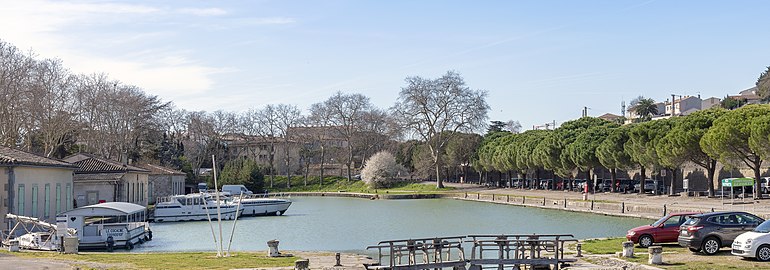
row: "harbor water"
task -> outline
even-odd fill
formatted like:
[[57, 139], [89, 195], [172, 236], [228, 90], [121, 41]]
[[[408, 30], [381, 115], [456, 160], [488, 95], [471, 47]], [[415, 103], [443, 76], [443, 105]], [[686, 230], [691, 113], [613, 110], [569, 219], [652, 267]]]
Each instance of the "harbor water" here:
[[[330, 251], [364, 253], [366, 246], [374, 245], [383, 240], [433, 237], [438, 236], [462, 236], [472, 234], [572, 234], [579, 239], [599, 237], [623, 237], [628, 229], [652, 222], [644, 219], [616, 217], [563, 211], [447, 199], [395, 200], [371, 200], [351, 198], [317, 197], [297, 197], [284, 216], [243, 217], [238, 220], [232, 243], [232, 251], [254, 251], [267, 249], [266, 242], [273, 239], [280, 240], [280, 250], [321, 251]], [[197, 222], [179, 222], [151, 223], [154, 239], [137, 247], [134, 252], [175, 251], [212, 251], [216, 248], [212, 232], [219, 236], [219, 228], [215, 222], [210, 225], [207, 221]], [[222, 226], [225, 250], [228, 244], [233, 221], [223, 221]]]

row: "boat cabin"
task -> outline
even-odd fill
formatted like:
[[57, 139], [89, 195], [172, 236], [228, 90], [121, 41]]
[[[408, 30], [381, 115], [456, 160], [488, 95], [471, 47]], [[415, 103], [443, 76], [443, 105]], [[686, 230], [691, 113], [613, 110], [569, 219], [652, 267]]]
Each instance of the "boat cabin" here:
[[152, 238], [147, 221], [147, 211], [146, 207], [132, 203], [120, 202], [108, 202], [98, 204], [90, 205], [64, 212], [57, 216], [57, 227], [62, 228], [71, 228], [77, 231], [76, 235], [80, 240], [79, 248], [106, 248], [110, 250], [114, 247], [124, 247], [131, 250], [135, 244], [140, 244]]

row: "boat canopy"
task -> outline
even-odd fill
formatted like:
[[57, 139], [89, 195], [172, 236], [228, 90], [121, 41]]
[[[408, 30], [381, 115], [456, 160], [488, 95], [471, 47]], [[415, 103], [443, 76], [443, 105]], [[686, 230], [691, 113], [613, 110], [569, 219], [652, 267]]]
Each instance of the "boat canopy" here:
[[137, 213], [143, 213], [146, 211], [146, 207], [132, 203], [120, 202], [105, 202], [107, 203], [102, 203], [90, 205], [67, 211], [58, 215], [63, 216], [68, 215], [85, 216], [118, 216], [131, 215]]

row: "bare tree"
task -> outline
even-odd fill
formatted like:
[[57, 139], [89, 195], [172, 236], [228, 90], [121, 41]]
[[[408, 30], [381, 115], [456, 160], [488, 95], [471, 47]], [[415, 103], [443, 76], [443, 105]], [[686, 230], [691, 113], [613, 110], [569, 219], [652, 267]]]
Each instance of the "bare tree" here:
[[290, 135], [291, 128], [297, 126], [302, 117], [299, 109], [294, 105], [282, 104], [278, 104], [275, 108], [276, 115], [278, 116], [278, 127], [279, 134], [283, 139], [283, 143], [285, 158], [285, 170], [287, 178], [287, 188], [291, 188], [291, 161], [290, 156], [291, 146]]
[[331, 125], [336, 131], [346, 142], [347, 154], [346, 158], [347, 176], [348, 180], [352, 179], [352, 170], [354, 166], [354, 146], [353, 139], [359, 131], [365, 120], [364, 115], [373, 109], [368, 97], [361, 94], [345, 94], [338, 92], [323, 103], [331, 112]]
[[415, 76], [406, 78], [407, 86], [402, 88], [395, 106], [391, 109], [394, 115], [405, 128], [421, 138], [428, 146], [433, 162], [437, 179], [437, 188], [444, 187], [440, 172], [441, 157], [445, 146], [457, 132], [471, 132], [483, 127], [486, 121], [489, 106], [486, 102], [486, 91], [474, 90], [467, 87], [464, 80], [457, 72], [450, 71], [441, 77], [433, 80]]
[[266, 107], [258, 111], [255, 116], [259, 126], [258, 132], [263, 139], [268, 142], [269, 146], [268, 153], [268, 158], [269, 166], [268, 166], [270, 177], [270, 188], [273, 188], [275, 171], [275, 147], [276, 137], [279, 132], [279, 117], [277, 113], [275, 105], [267, 105]]
[[310, 113], [305, 122], [308, 126], [315, 129], [310, 131], [309, 132], [319, 149], [319, 166], [320, 173], [319, 184], [319, 188], [323, 185], [325, 169], [325, 165], [327, 150], [327, 141], [331, 136], [330, 132], [331, 128], [331, 110], [327, 107], [325, 103], [316, 103], [310, 106]]

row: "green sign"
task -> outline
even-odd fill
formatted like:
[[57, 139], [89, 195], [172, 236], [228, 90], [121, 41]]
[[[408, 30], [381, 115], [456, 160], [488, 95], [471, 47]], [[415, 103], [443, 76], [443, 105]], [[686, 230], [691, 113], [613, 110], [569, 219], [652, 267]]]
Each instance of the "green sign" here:
[[754, 179], [752, 178], [728, 178], [726, 179], [722, 179], [722, 186], [725, 187], [736, 187], [753, 186], [754, 184]]

